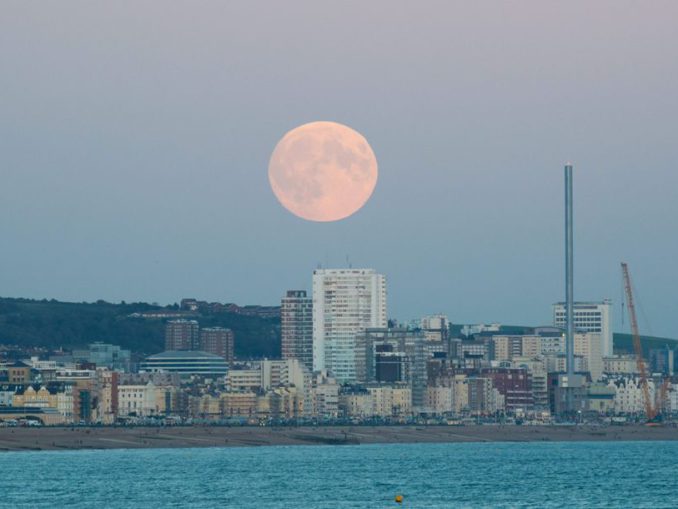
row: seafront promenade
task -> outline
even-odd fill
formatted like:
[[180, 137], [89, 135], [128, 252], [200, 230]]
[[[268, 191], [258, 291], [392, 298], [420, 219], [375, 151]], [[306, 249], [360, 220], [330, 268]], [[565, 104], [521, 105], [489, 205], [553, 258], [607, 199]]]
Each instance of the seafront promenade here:
[[557, 426], [473, 425], [469, 426], [373, 426], [297, 427], [219, 427], [215, 426], [137, 427], [82, 427], [0, 428], [0, 452], [11, 451], [141, 448], [223, 447], [269, 446], [286, 445], [337, 445], [385, 443], [511, 442], [572, 441], [678, 440], [678, 428], [673, 426], [650, 427], [641, 425], [607, 426]]

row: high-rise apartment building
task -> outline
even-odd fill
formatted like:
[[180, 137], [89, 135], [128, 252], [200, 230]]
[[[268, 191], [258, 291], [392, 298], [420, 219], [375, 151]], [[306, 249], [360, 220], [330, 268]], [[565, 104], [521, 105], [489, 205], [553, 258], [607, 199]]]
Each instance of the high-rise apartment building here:
[[371, 269], [318, 269], [313, 272], [313, 370], [329, 370], [339, 383], [354, 382], [356, 378], [356, 368], [355, 356], [356, 334], [368, 328], [385, 328], [387, 324], [386, 303], [386, 281], [384, 276]]
[[171, 320], [166, 323], [165, 332], [165, 351], [196, 350], [199, 348], [199, 325], [197, 321], [193, 320], [185, 320]]
[[312, 299], [308, 297], [306, 291], [298, 290], [289, 290], [281, 302], [281, 325], [282, 359], [299, 359], [309, 370], [313, 370], [313, 328]]
[[234, 334], [231, 329], [220, 327], [209, 327], [200, 330], [200, 350], [209, 353], [217, 355], [224, 358], [229, 362], [234, 361]]
[[[602, 302], [575, 302], [573, 305], [573, 313], [574, 327], [575, 331], [588, 332], [597, 333], [601, 335], [601, 351], [604, 356], [613, 356], [613, 338], [611, 326], [611, 314], [612, 302], [607, 299]], [[565, 328], [565, 304], [561, 302], [553, 305], [553, 322], [556, 327]]]

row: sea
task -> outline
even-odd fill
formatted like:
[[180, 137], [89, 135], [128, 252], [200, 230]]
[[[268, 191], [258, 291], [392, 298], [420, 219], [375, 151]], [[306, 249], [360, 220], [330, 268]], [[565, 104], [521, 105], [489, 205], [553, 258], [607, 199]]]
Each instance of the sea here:
[[532, 443], [467, 443], [319, 446], [268, 446], [264, 447], [10, 452], [0, 453], [0, 508], [172, 508], [176, 507], [205, 508], [464, 508], [589, 508], [678, 508], [678, 442], [536, 442]]

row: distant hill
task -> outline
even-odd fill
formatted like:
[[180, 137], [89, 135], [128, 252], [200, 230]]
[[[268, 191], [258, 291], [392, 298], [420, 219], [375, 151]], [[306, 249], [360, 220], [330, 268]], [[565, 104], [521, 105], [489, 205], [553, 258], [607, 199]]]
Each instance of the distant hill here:
[[[678, 348], [678, 340], [676, 339], [648, 336], [641, 336], [641, 344], [645, 356], [649, 356], [649, 350], [652, 349], [663, 348], [667, 346], [671, 349], [675, 349]], [[613, 338], [614, 350], [615, 354], [630, 353], [634, 353], [633, 342], [631, 334], [623, 333], [614, 333]]]
[[[93, 303], [75, 303], [52, 300], [39, 300], [8, 298], [0, 298], [0, 344], [12, 344], [57, 349], [61, 347], [69, 349], [82, 347], [94, 341], [103, 341], [122, 346], [139, 354], [151, 354], [164, 350], [164, 326], [168, 315], [180, 313], [178, 305], [161, 306], [144, 303], [111, 303], [100, 301]], [[221, 326], [233, 329], [235, 336], [235, 353], [240, 358], [280, 357], [280, 319], [275, 317], [267, 318], [224, 311], [196, 311], [187, 317], [198, 320], [201, 327]], [[641, 340], [646, 356], [650, 348], [661, 348], [668, 344], [671, 349], [678, 348], [678, 339], [642, 336]], [[630, 334], [614, 333], [614, 353], [634, 353]], [[532, 328], [524, 326], [502, 326], [502, 332], [508, 334], [529, 334]], [[461, 326], [452, 326], [452, 336], [460, 334]]]
[[[165, 315], [179, 312], [178, 305], [160, 306], [143, 303], [123, 303], [117, 304], [100, 301], [93, 303], [74, 303], [51, 300], [40, 300], [0, 298], [0, 344], [14, 344], [22, 346], [37, 346], [55, 349], [62, 347], [70, 349], [83, 346], [94, 341], [102, 341], [118, 345], [141, 354], [157, 353], [164, 349], [164, 324], [169, 318], [153, 318], [154, 315]], [[216, 313], [202, 313], [196, 312], [189, 317], [198, 321], [201, 327], [212, 326], [221, 326], [233, 329], [235, 336], [235, 354], [242, 358], [280, 357], [280, 318], [265, 318], [226, 312]]]
[[[663, 348], [667, 346], [671, 349], [678, 349], [678, 339], [667, 338], [663, 337], [645, 336], [641, 336], [641, 344], [645, 356], [649, 356], [649, 349]], [[634, 352], [632, 337], [629, 333], [615, 333], [613, 335], [613, 345], [615, 354], [633, 354]], [[527, 326], [502, 325], [499, 330], [503, 334], [532, 334], [534, 327]], [[453, 324], [451, 328], [451, 333], [453, 337], [457, 337], [461, 334], [462, 326]]]

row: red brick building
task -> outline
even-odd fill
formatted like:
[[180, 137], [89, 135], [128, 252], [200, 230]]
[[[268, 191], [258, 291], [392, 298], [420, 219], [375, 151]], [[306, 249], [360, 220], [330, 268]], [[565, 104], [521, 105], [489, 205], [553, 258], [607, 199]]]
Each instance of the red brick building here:
[[234, 332], [230, 329], [219, 327], [213, 327], [209, 328], [203, 328], [200, 332], [200, 350], [209, 353], [217, 355], [224, 358], [229, 362], [234, 361]]

